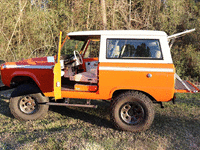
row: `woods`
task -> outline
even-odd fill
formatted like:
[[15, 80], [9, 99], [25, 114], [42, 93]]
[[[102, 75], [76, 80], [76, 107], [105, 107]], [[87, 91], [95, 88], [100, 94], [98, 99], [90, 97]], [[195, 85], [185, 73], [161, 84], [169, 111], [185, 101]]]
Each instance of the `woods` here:
[[0, 59], [6, 61], [17, 61], [23, 59], [44, 55], [52, 55], [57, 47], [57, 38], [60, 30], [64, 32], [64, 35], [72, 31], [95, 30], [101, 30], [105, 29], [110, 30], [131, 30], [160, 30], [164, 31], [169, 35], [189, 29], [196, 28], [196, 31], [181, 38], [177, 39], [172, 49], [173, 59], [177, 69], [177, 73], [182, 77], [190, 76], [196, 80], [200, 81], [199, 77], [200, 71], [200, 12], [200, 2], [192, 0], [119, 0], [115, 1], [111, 0], [63, 0], [14, 0], [10, 1], [6, 0], [1, 0], [0, 5], [1, 14], [0, 19]]

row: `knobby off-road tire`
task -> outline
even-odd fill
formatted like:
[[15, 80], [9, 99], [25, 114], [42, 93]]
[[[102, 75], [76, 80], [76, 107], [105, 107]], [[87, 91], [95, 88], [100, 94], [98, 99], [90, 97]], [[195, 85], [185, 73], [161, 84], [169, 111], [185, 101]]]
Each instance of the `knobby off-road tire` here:
[[11, 113], [13, 114], [13, 116], [19, 120], [24, 121], [40, 119], [44, 117], [48, 111], [49, 106], [43, 104], [49, 101], [49, 98], [46, 97], [42, 95], [40, 90], [36, 85], [28, 84], [24, 84], [19, 86], [12, 92], [9, 105]]
[[116, 127], [121, 130], [124, 130], [134, 132], [144, 131], [150, 127], [154, 119], [154, 115], [155, 115], [153, 104], [150, 98], [148, 97], [144, 94], [140, 92], [130, 91], [123, 93], [113, 99], [113, 101], [111, 105], [111, 120], [115, 126]]

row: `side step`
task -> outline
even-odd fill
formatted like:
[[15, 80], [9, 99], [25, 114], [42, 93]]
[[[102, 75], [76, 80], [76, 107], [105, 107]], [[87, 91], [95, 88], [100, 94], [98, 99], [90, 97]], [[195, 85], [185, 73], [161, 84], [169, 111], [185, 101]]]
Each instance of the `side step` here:
[[48, 105], [59, 106], [73, 107], [80, 107], [93, 108], [97, 108], [97, 105], [83, 104], [76, 104], [62, 103], [56, 103], [52, 102], [48, 102], [44, 104]]

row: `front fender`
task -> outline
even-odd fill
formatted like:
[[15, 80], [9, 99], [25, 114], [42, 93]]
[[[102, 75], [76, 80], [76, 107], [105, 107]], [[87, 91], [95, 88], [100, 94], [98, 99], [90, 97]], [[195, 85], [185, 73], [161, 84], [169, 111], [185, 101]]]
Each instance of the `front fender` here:
[[[21, 76], [24, 77], [28, 77], [32, 79], [40, 89], [43, 93], [46, 92], [52, 92], [53, 90], [53, 79], [54, 75], [53, 73], [53, 69], [23, 69], [19, 70], [11, 69], [6, 69], [2, 71], [2, 81], [4, 84], [5, 85], [10, 87], [10, 84], [15, 77], [19, 77]], [[19, 78], [19, 82], [20, 82], [20, 78]]]
[[36, 76], [32, 73], [27, 71], [16, 71], [12, 73], [10, 82], [8, 83], [11, 83], [11, 81], [14, 77], [19, 76], [26, 76], [32, 78], [30, 79], [34, 79], [33, 80], [38, 86], [39, 88], [41, 84], [40, 83]]

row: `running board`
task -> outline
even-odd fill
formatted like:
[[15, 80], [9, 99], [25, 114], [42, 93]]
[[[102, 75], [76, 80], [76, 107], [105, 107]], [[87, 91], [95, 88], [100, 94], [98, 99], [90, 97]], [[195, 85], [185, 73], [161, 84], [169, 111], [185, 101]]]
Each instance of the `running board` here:
[[73, 107], [80, 107], [93, 108], [97, 108], [97, 105], [93, 105], [83, 104], [75, 104], [61, 103], [48, 102], [44, 104], [48, 105], [59, 106]]

